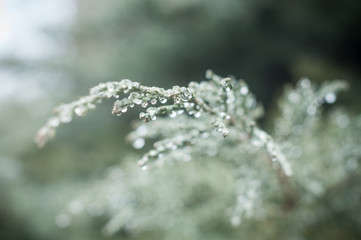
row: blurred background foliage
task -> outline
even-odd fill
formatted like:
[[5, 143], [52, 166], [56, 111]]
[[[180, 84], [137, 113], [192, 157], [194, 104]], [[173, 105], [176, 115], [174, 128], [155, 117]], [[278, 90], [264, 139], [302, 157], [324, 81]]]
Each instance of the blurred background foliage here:
[[[294, 82], [305, 76], [316, 82], [332, 79], [346, 79], [351, 85], [350, 92], [341, 96], [341, 103], [350, 112], [360, 112], [361, 38], [359, 31], [361, 20], [361, 2], [357, 0], [305, 0], [301, 1], [249, 0], [121, 0], [97, 1], [93, 0], [11, 1], [2, 0], [0, 4], [0, 35], [14, 29], [25, 30], [0, 49], [0, 206], [0, 239], [100, 239], [104, 237], [100, 230], [107, 221], [106, 217], [91, 218], [84, 216], [74, 222], [70, 227], [63, 229], [56, 226], [55, 217], [69, 201], [101, 180], [109, 168], [117, 164], [126, 165], [131, 154], [131, 146], [122, 139], [130, 130], [129, 122], [137, 117], [136, 111], [120, 118], [110, 115], [110, 101], [84, 119], [74, 121], [59, 132], [57, 138], [43, 149], [38, 150], [33, 142], [33, 135], [50, 114], [52, 108], [62, 102], [68, 102], [87, 93], [87, 89], [100, 82], [115, 81], [126, 78], [148, 85], [168, 87], [174, 85], [185, 85], [190, 81], [203, 81], [205, 69], [211, 69], [221, 75], [231, 74], [245, 79], [266, 108], [266, 113], [273, 113], [277, 97], [281, 94], [284, 84]], [[303, 231], [307, 239], [328, 239], [334, 233], [337, 239], [352, 239], [358, 235], [359, 226], [343, 226], [342, 219], [348, 219], [347, 212], [336, 213], [341, 219], [339, 223], [327, 215]], [[210, 239], [233, 239], [243, 232], [229, 226], [223, 218], [202, 229]], [[332, 205], [327, 195], [338, 195], [351, 184], [356, 184], [360, 176], [356, 175], [344, 180], [344, 185], [330, 190], [321, 202]], [[124, 231], [110, 238], [162, 239], [162, 235], [156, 231], [130, 236]], [[258, 226], [254, 230], [262, 228], [263, 237], [256, 235], [257, 239], [266, 239], [286, 223], [281, 222], [279, 227], [274, 224]], [[36, 32], [27, 31], [31, 22], [39, 22], [43, 19], [44, 25], [38, 24]], [[19, 11], [21, 21], [6, 21], [12, 17], [10, 10], [15, 14]], [[272, 114], [267, 117], [261, 123], [267, 127], [272, 120]], [[248, 223], [243, 229], [254, 228], [254, 223]], [[210, 179], [205, 185], [216, 186]]]

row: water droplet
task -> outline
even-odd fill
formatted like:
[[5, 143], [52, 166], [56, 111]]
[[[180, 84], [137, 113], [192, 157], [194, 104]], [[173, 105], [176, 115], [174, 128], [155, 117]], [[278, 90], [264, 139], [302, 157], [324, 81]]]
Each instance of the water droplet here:
[[201, 111], [200, 113], [199, 111], [195, 113], [194, 116], [196, 118], [202, 117], [201, 116]]
[[141, 98], [141, 94], [137, 92], [132, 92], [129, 97], [130, 101], [131, 99], [133, 103], [139, 105], [143, 103], [141, 102], [143, 102]]
[[179, 111], [178, 109], [177, 114], [180, 115], [184, 113], [184, 110], [182, 109], [180, 110]]
[[164, 104], [165, 103], [167, 102], [167, 99], [165, 98], [159, 98], [160, 103]]
[[325, 101], [330, 104], [334, 103], [337, 99], [336, 94], [334, 92], [330, 92], [326, 94], [325, 97]]
[[48, 122], [48, 125], [52, 127], [58, 127], [60, 123], [59, 119], [55, 117], [51, 118], [50, 118]]
[[139, 88], [140, 87], [140, 83], [138, 82], [133, 82], [133, 87], [135, 88]]
[[146, 108], [148, 106], [148, 102], [144, 101], [146, 102], [142, 102], [141, 106], [144, 108]]
[[251, 140], [251, 144], [257, 148], [261, 147], [265, 144], [263, 142], [258, 139], [254, 138]]
[[166, 90], [164, 94], [166, 98], [168, 98], [172, 96], [173, 92], [171, 89], [167, 89], [169, 90]]
[[68, 215], [64, 214], [61, 214], [57, 216], [55, 220], [56, 224], [59, 228], [64, 228], [68, 227], [70, 223], [70, 219]]
[[88, 109], [95, 109], [96, 105], [92, 103], [88, 103], [87, 106]]
[[155, 150], [151, 150], [149, 153], [150, 156], [153, 157], [157, 155], [157, 151]]
[[222, 131], [222, 135], [223, 137], [227, 137], [229, 134], [229, 129], [227, 128], [223, 128]]
[[157, 99], [154, 98], [149, 102], [153, 105], [157, 104]]
[[149, 168], [145, 165], [144, 166], [143, 165], [141, 169], [144, 171], [145, 171]]
[[108, 87], [108, 91], [111, 92], [113, 92], [115, 88], [114, 89], [114, 85], [109, 85]]
[[67, 123], [71, 122], [72, 118], [71, 113], [70, 111], [69, 113], [63, 114], [59, 116], [59, 120], [63, 123]]
[[181, 102], [181, 98], [180, 97], [176, 97], [175, 96], [174, 101], [175, 104], [179, 104]]
[[302, 79], [300, 83], [302, 88], [309, 88], [311, 85], [311, 83], [309, 79], [305, 78], [303, 79]]
[[299, 94], [295, 92], [291, 92], [288, 96], [288, 100], [292, 103], [296, 103], [298, 102], [300, 98]]
[[311, 105], [307, 107], [307, 111], [308, 115], [312, 116], [316, 114], [317, 108], [313, 105]]
[[208, 138], [210, 136], [209, 132], [205, 132], [201, 134], [201, 137], [204, 138]]
[[145, 165], [146, 163], [146, 161], [147, 163], [149, 159], [147, 158], [149, 157], [143, 156], [142, 159], [139, 160], [137, 164], [138, 164], [139, 167], [141, 167]]
[[139, 138], [137, 139], [133, 142], [133, 146], [135, 149], [139, 149], [143, 148], [144, 144], [145, 146], [145, 140], [143, 138]]
[[155, 113], [157, 112], [156, 108], [152, 107], [148, 109], [147, 108], [147, 112], [151, 115], [157, 114]]
[[142, 119], [146, 116], [146, 113], [142, 112], [139, 114], [139, 118]]
[[120, 109], [122, 113], [123, 113], [127, 112], [128, 108], [125, 106]]
[[163, 152], [165, 149], [164, 145], [158, 145], [160, 146], [156, 146], [157, 151], [159, 152]]
[[207, 70], [205, 75], [206, 79], [211, 79], [213, 75], [213, 72], [211, 70]]
[[177, 113], [175, 111], [171, 111], [170, 116], [172, 118], [176, 117]]
[[143, 125], [142, 125], [138, 127], [136, 131], [138, 135], [139, 134], [141, 136], [143, 136], [147, 134], [148, 130], [147, 126]]
[[256, 101], [252, 96], [251, 98], [247, 98], [246, 103], [246, 107], [251, 108], [255, 108], [256, 106]]
[[249, 91], [248, 87], [246, 86], [244, 86], [240, 88], [240, 94], [243, 95], [247, 95]]
[[84, 116], [86, 113], [87, 109], [83, 106], [82, 105], [77, 107], [74, 109], [75, 114], [79, 116]]

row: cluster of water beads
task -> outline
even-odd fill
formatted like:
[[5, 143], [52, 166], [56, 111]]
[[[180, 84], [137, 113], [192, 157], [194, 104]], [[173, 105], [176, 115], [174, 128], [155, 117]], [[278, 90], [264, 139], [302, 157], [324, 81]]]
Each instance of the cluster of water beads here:
[[[181, 148], [188, 147], [197, 143], [196, 139], [200, 138], [201, 133], [197, 130], [193, 130], [186, 135], [178, 135], [158, 141], [153, 144], [154, 148], [144, 155], [138, 162], [138, 166], [140, 166], [143, 170], [147, 170], [148, 168], [147, 166], [149, 161], [152, 160], [155, 164], [160, 165], [162, 164], [163, 157], [166, 153], [170, 160], [172, 154], [176, 154], [174, 151]], [[189, 157], [180, 157], [177, 159], [181, 159], [184, 161], [188, 161], [190, 155], [189, 153]], [[138, 141], [139, 137], [133, 142]]]
[[214, 127], [217, 132], [221, 133], [224, 138], [228, 136], [229, 132], [229, 129], [224, 122], [220, 120], [216, 120], [213, 124]]

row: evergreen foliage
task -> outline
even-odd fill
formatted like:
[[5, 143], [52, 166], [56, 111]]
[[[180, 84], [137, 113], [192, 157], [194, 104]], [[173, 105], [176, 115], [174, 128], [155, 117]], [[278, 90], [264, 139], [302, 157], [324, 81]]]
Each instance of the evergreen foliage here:
[[[317, 88], [307, 79], [301, 79], [295, 87], [287, 86], [279, 102], [279, 113], [269, 134], [258, 126], [257, 121], [263, 114], [263, 109], [244, 81], [229, 77], [223, 78], [208, 70], [205, 77], [209, 80], [198, 83], [192, 82], [186, 87], [175, 86], [170, 89], [147, 87], [127, 79], [116, 82], [102, 83], [90, 90], [90, 94], [74, 102], [56, 107], [55, 113], [39, 131], [35, 140], [41, 147], [54, 136], [56, 128], [61, 124], [70, 122], [74, 115], [83, 116], [104, 99], [115, 98], [112, 113], [119, 116], [138, 105], [146, 110], [138, 115], [146, 124], [137, 124], [135, 130], [127, 138], [136, 149], [151, 148], [138, 162], [142, 170], [152, 170], [143, 172], [129, 165], [111, 169], [107, 178], [72, 202], [56, 219], [58, 226], [65, 227], [86, 206], [90, 215], [97, 216], [107, 213], [111, 219], [103, 230], [107, 235], [120, 232], [140, 237], [143, 232], [163, 233], [168, 239], [202, 239], [205, 235], [202, 229], [224, 235], [224, 239], [232, 239], [237, 232], [259, 239], [274, 237], [296, 238], [308, 234], [304, 232], [313, 222], [316, 216], [327, 216], [327, 208], [318, 204], [319, 199], [327, 197], [329, 190], [338, 186], [355, 173], [360, 160], [360, 140], [357, 134], [361, 127], [361, 117], [348, 115], [341, 109], [333, 109], [322, 115], [322, 104], [333, 104], [337, 98], [337, 92], [348, 87], [344, 81], [325, 82]], [[353, 207], [360, 206], [357, 197], [360, 192], [358, 188], [346, 193], [351, 196], [349, 203]], [[211, 226], [225, 222], [230, 223], [217, 230]], [[337, 198], [333, 198], [335, 207], [344, 210]], [[278, 224], [287, 226], [286, 230], [279, 231]]]

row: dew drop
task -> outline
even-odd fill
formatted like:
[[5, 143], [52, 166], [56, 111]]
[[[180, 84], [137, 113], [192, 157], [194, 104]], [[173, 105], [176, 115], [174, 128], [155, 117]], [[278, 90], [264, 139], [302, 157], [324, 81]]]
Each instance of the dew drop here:
[[138, 82], [133, 82], [133, 87], [135, 88], [139, 88], [140, 87], [140, 83]]
[[206, 79], [211, 79], [213, 75], [213, 72], [211, 70], [207, 70], [205, 75]]
[[72, 118], [71, 113], [66, 113], [68, 114], [64, 114], [59, 117], [60, 121], [63, 123], [67, 123], [71, 122]]
[[126, 106], [124, 107], [123, 107], [120, 109], [122, 113], [123, 113], [127, 112], [128, 108]]
[[166, 90], [164, 94], [166, 98], [168, 98], [172, 96], [173, 92], [171, 89], [167, 89], [169, 90]]
[[330, 104], [335, 103], [337, 99], [336, 94], [334, 92], [330, 92], [326, 94], [325, 97], [325, 101]]
[[241, 86], [240, 93], [242, 95], [247, 95], [249, 91], [248, 87], [247, 86], [243, 86], [242, 88]]
[[59, 119], [55, 117], [54, 117], [50, 119], [49, 118], [48, 124], [49, 126], [54, 127], [58, 127], [60, 123]]
[[204, 138], [208, 138], [210, 136], [209, 132], [205, 132], [201, 134], [201, 137]]
[[75, 108], [74, 111], [76, 115], [80, 116], [84, 116], [86, 113], [87, 109], [83, 106], [79, 106]]
[[156, 113], [156, 108], [152, 107], [148, 109], [147, 112], [151, 115], [155, 115]]
[[291, 92], [288, 96], [288, 100], [292, 103], [296, 103], [298, 102], [300, 98], [299, 94], [295, 92]]
[[179, 104], [181, 102], [181, 98], [180, 97], [176, 97], [175, 96], [174, 101], [175, 104]]
[[134, 92], [130, 94], [129, 99], [132, 100], [133, 103], [139, 105], [143, 102], [141, 98], [141, 94], [137, 92]]
[[157, 100], [154, 98], [149, 102], [153, 105], [157, 104]]
[[175, 111], [171, 111], [170, 116], [171, 118], [175, 118], [177, 114]]
[[195, 113], [194, 116], [196, 118], [200, 118], [201, 116], [201, 111], [200, 113], [199, 111]]
[[139, 135], [143, 136], [147, 134], [148, 130], [146, 126], [144, 125], [142, 125], [138, 127], [136, 131]]
[[142, 111], [139, 115], [140, 120], [141, 119], [145, 117], [147, 115], [143, 112]]
[[255, 108], [256, 106], [256, 100], [253, 98], [248, 98], [246, 101], [246, 107], [251, 108]]
[[141, 103], [141, 105], [144, 109], [145, 108], [148, 106], [148, 102], [145, 101]]
[[145, 165], [140, 168], [144, 171], [145, 171], [149, 168]]
[[167, 102], [167, 99], [165, 98], [161, 98], [159, 99], [160, 103], [162, 103], [163, 104]]
[[308, 115], [312, 116], [316, 114], [317, 108], [313, 105], [311, 105], [307, 107], [307, 111]]
[[304, 88], [309, 88], [311, 85], [311, 83], [309, 79], [305, 78], [306, 79], [302, 79], [300, 85], [301, 83], [301, 87]]
[[137, 139], [133, 142], [133, 146], [135, 149], [139, 149], [143, 148], [145, 144], [145, 140], [143, 138], [139, 138]]
[[109, 85], [108, 87], [108, 91], [111, 92], [113, 92], [115, 88], [114, 89], [114, 85]]
[[150, 156], [153, 157], [157, 155], [157, 151], [155, 150], [151, 150], [149, 153]]

